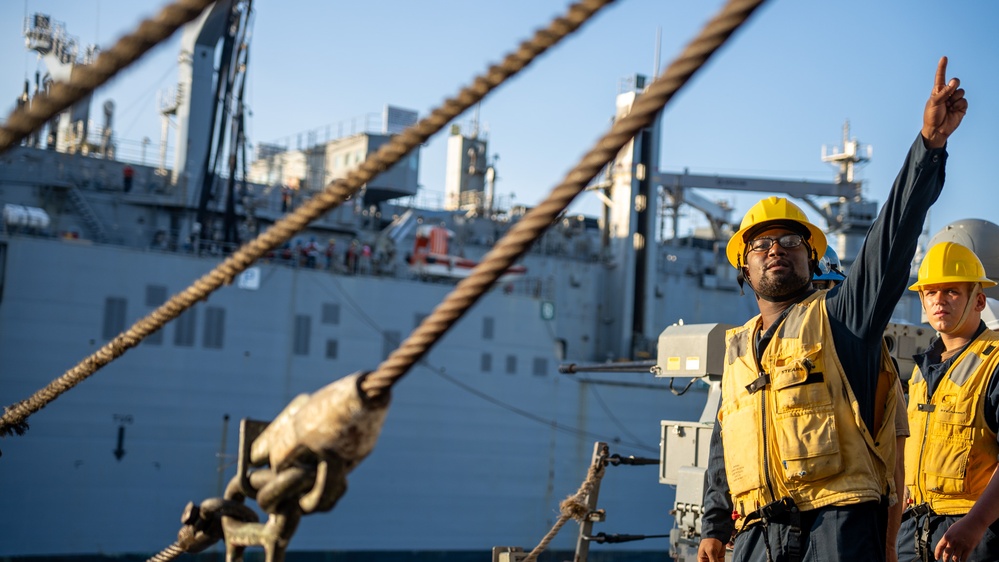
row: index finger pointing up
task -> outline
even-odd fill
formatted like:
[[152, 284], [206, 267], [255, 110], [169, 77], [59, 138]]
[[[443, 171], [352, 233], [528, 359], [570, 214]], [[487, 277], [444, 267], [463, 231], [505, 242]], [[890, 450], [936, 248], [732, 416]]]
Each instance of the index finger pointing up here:
[[939, 91], [946, 87], [946, 72], [948, 60], [946, 56], [942, 56], [938, 64], [938, 67], [936, 72], [934, 90]]

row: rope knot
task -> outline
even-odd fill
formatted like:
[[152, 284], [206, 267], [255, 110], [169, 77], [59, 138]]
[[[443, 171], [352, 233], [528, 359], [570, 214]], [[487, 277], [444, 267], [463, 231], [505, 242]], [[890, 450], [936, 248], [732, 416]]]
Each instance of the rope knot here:
[[589, 512], [589, 508], [583, 502], [579, 494], [575, 494], [568, 497], [560, 503], [560, 511], [562, 515], [580, 522], [586, 517]]

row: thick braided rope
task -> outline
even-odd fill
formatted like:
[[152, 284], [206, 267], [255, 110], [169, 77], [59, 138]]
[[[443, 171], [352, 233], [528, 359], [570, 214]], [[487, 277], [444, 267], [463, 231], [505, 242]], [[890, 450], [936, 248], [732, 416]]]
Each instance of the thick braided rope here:
[[539, 555], [547, 549], [550, 543], [568, 521], [572, 518], [566, 514], [561, 514], [554, 525], [538, 544], [522, 562], [533, 562], [537, 559]]
[[555, 187], [546, 199], [515, 224], [467, 278], [463, 279], [401, 345], [364, 380], [362, 387], [368, 396], [373, 397], [385, 392], [409, 370], [430, 348], [489, 288], [530, 246], [609, 161], [642, 129], [650, 125], [669, 100], [707, 61], [739, 26], [762, 4], [763, 0], [731, 0], [705, 27], [701, 32], [636, 101], [628, 115], [614, 123], [612, 127], [567, 175], [561, 184]]
[[197, 18], [215, 0], [179, 0], [165, 7], [153, 18], [144, 20], [134, 32], [121, 38], [107, 51], [102, 51], [93, 65], [79, 66], [73, 69], [71, 79], [67, 82], [55, 82], [50, 92], [38, 95], [29, 103], [14, 110], [0, 129], [0, 152], [7, 150], [62, 111], [84, 98], [119, 72], [137, 60], [153, 47], [170, 36], [183, 25]]
[[498, 65], [492, 65], [485, 74], [476, 77], [472, 84], [462, 89], [455, 98], [448, 99], [427, 117], [390, 140], [344, 179], [332, 183], [293, 212], [283, 217], [255, 239], [246, 244], [216, 267], [88, 357], [27, 399], [7, 407], [0, 421], [0, 436], [23, 433], [27, 427], [25, 421], [29, 416], [119, 356], [221, 286], [227, 284], [256, 260], [288, 240], [308, 224], [344, 201], [377, 175], [388, 168], [445, 126], [454, 118], [478, 102], [507, 79], [519, 72], [539, 56], [582, 25], [599, 10], [615, 0], [583, 0], [569, 7], [565, 16], [555, 18], [547, 28], [538, 30], [531, 40], [523, 42]]
[[589, 467], [587, 476], [576, 493], [563, 500], [560, 504], [560, 516], [556, 522], [550, 530], [530, 553], [523, 562], [534, 562], [540, 554], [546, 550], [550, 543], [566, 523], [571, 519], [582, 521], [587, 515], [589, 510], [585, 503], [587, 498], [592, 492], [597, 483], [602, 479], [606, 468], [605, 457], [601, 457]]

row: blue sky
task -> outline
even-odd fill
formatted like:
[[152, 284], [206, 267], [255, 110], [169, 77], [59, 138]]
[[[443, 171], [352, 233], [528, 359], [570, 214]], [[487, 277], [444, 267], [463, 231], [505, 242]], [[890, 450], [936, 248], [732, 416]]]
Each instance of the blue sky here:
[[[842, 0], [837, 2], [775, 0], [765, 4], [668, 106], [665, 118], [661, 169], [706, 174], [740, 174], [788, 179], [832, 180], [834, 169], [820, 160], [822, 146], [840, 143], [844, 121], [850, 120], [853, 137], [873, 147], [873, 160], [859, 171], [867, 197], [882, 201], [918, 129], [939, 56], [950, 56], [949, 75], [960, 77], [970, 103], [969, 116], [951, 140], [946, 190], [931, 212], [930, 233], [961, 217], [999, 221], [993, 162], [999, 128], [999, 3], [962, 1], [956, 3]], [[568, 6], [564, 1], [510, 0], [501, 2], [370, 0], [349, 3], [335, 0], [253, 0], [256, 13], [250, 59], [250, 142], [270, 142], [382, 109], [387, 104], [417, 110], [422, 116]], [[482, 102], [479, 119], [489, 135], [491, 153], [499, 155], [497, 192], [527, 206], [539, 202], [608, 127], [620, 81], [636, 73], [652, 74], [657, 30], [662, 29], [660, 67], [664, 67], [723, 4], [720, 0], [623, 0], [601, 12], [593, 21]], [[62, 22], [82, 42], [109, 45], [164, 3], [133, 0], [8, 0], [0, 3], [1, 112], [9, 113], [26, 77], [31, 78], [39, 64], [24, 48], [20, 25], [26, 13], [43, 12]], [[177, 41], [175, 37], [96, 94], [94, 116], [105, 99], [116, 101], [118, 136], [135, 141], [147, 136], [158, 142], [157, 93], [175, 85]], [[440, 134], [422, 148], [420, 181], [427, 193], [443, 192], [445, 142]], [[760, 196], [704, 191], [706, 197], [727, 199], [741, 214]], [[599, 203], [586, 194], [573, 209], [596, 215]], [[457, 121], [467, 127], [470, 114]]]

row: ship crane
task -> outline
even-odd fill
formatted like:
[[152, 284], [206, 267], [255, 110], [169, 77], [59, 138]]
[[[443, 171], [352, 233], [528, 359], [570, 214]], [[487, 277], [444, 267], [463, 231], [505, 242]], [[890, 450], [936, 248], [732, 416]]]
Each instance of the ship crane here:
[[721, 238], [721, 225], [733, 225], [730, 215], [731, 210], [710, 201], [694, 192], [690, 188], [775, 193], [783, 193], [801, 200], [820, 213], [832, 228], [836, 229], [837, 217], [815, 203], [814, 197], [852, 198], [860, 191], [860, 184], [852, 182], [822, 182], [787, 180], [742, 176], [702, 175], [690, 174], [686, 172], [680, 174], [660, 172], [653, 175], [653, 181], [662, 186], [669, 195], [674, 216], [674, 238], [678, 235], [676, 228], [679, 205], [687, 204], [704, 213], [711, 223], [716, 235]]
[[[731, 210], [721, 204], [713, 202], [695, 192], [691, 188], [785, 194], [803, 202], [819, 214], [828, 226], [827, 231], [835, 235], [830, 241], [846, 266], [850, 265], [877, 213], [877, 203], [862, 197], [862, 182], [854, 180], [857, 165], [869, 162], [873, 151], [871, 146], [850, 138], [849, 122], [844, 124], [842, 146], [822, 147], [822, 160], [836, 165], [840, 168], [835, 182], [819, 182], [800, 180], [784, 180], [757, 177], [689, 174], [686, 170], [682, 173], [659, 172], [652, 174], [653, 183], [660, 186], [669, 199], [668, 206], [672, 213], [674, 239], [679, 237], [678, 227], [680, 206], [686, 204], [703, 213], [709, 222], [715, 239], [724, 239], [727, 227], [738, 227], [731, 219]], [[832, 202], [821, 204], [816, 198], [835, 198]]]

